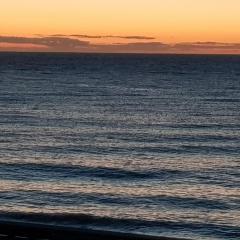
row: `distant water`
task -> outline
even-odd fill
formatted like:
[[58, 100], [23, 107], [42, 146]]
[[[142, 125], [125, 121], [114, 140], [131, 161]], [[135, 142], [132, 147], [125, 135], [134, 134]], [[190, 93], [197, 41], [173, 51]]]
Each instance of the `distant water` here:
[[41, 222], [55, 224], [86, 227], [90, 228], [168, 236], [185, 237], [196, 239], [240, 239], [240, 56], [185, 56], [64, 54], [30, 54], [0, 53], [0, 219]]

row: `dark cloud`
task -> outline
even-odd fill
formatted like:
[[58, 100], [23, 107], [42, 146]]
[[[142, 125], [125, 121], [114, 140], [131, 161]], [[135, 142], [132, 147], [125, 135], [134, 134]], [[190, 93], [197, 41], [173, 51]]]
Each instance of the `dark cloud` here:
[[77, 39], [73, 39], [64, 37], [38, 37], [34, 38], [24, 37], [4, 36], [0, 36], [0, 43], [6, 43], [25, 44], [32, 44], [39, 45], [43, 46], [48, 47], [51, 49], [70, 50], [76, 49], [79, 47], [88, 46], [89, 44], [89, 42], [85, 41], [81, 41]]
[[104, 38], [104, 36], [94, 35], [86, 35], [72, 34], [73, 35], [68, 35], [68, 37], [84, 38], [95, 39], [99, 39]]
[[152, 40], [156, 39], [154, 37], [142, 36], [119, 36], [109, 35], [104, 37], [109, 38], [115, 38], [126, 39], [141, 40]]
[[152, 40], [156, 39], [153, 37], [139, 36], [124, 36], [126, 37], [122, 37], [120, 38], [131, 39], [146, 40]]
[[[146, 42], [139, 41], [127, 43], [109, 44], [94, 44], [87, 41], [83, 41], [79, 39], [74, 35], [71, 37], [67, 37], [64, 35], [57, 34], [52, 36], [27, 37], [0, 36], [0, 43], [11, 44], [17, 44], [18, 49], [27, 45], [27, 44], [32, 45], [33, 51], [35, 46], [40, 46], [44, 47], [45, 51], [52, 51], [87, 52], [105, 52], [114, 53], [112, 52], [121, 53], [127, 52], [132, 53], [240, 53], [240, 43], [231, 43], [209, 42], [200, 42], [184, 43], [168, 44], [160, 42]], [[102, 37], [100, 36], [90, 36], [93, 38]], [[138, 36], [131, 36], [136, 38]], [[124, 38], [130, 38], [130, 36]]]
[[135, 53], [133, 52], [139, 53], [144, 52], [148, 52], [152, 53], [165, 51], [170, 48], [169, 47], [169, 46], [170, 45], [159, 42], [133, 42], [135, 43], [131, 43], [121, 44], [123, 43], [116, 44], [102, 45], [98, 45], [98, 49], [99, 51], [112, 52], [130, 52]]

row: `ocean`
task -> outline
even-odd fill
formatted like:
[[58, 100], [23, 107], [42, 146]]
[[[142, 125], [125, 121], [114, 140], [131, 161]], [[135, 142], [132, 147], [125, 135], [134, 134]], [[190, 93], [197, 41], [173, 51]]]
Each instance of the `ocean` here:
[[44, 223], [130, 233], [141, 233], [154, 236], [168, 236], [189, 238], [197, 240], [204, 239], [240, 239], [240, 56], [188, 55], [80, 54], [54, 53], [0, 53], [0, 220]]

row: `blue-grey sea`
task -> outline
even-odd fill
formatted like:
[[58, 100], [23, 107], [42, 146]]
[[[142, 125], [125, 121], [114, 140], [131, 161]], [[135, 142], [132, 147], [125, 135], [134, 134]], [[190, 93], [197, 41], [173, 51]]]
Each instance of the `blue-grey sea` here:
[[135, 233], [141, 233], [149, 235], [183, 237], [197, 240], [204, 239], [240, 239], [240, 56], [228, 56], [101, 54], [25, 53], [0, 53], [0, 219], [42, 223]]

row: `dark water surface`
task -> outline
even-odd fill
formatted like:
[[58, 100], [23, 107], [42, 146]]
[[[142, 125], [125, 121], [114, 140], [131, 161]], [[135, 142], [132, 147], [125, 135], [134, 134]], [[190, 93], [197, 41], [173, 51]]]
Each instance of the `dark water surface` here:
[[30, 54], [0, 53], [0, 219], [7, 219], [79, 226], [100, 229], [168, 236], [187, 237], [195, 239], [240, 239], [240, 56], [188, 56], [64, 54]]

